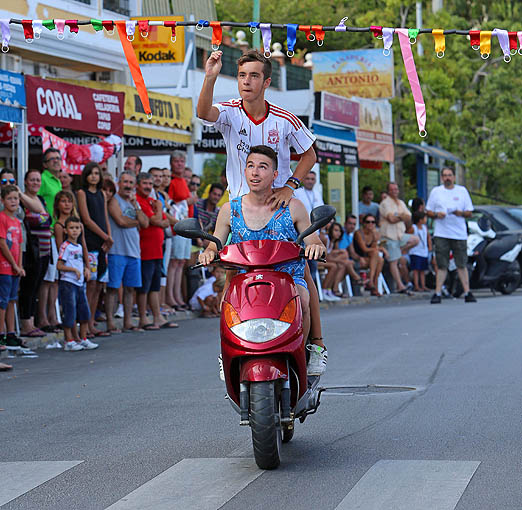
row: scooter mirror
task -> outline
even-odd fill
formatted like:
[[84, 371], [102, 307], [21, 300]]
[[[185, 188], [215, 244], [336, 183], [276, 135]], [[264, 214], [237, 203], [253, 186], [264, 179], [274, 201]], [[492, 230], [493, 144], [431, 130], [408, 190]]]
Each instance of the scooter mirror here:
[[297, 244], [300, 244], [304, 238], [327, 224], [334, 218], [336, 214], [336, 210], [333, 206], [327, 205], [322, 205], [312, 210], [310, 214], [311, 226], [309, 227], [299, 235], [296, 241]]
[[208, 240], [215, 243], [220, 252], [222, 248], [222, 244], [220, 240], [214, 236], [208, 233], [203, 231], [199, 222], [196, 218], [187, 218], [180, 221], [174, 225], [174, 232], [179, 235], [183, 237], [192, 239], [196, 239], [200, 238]]

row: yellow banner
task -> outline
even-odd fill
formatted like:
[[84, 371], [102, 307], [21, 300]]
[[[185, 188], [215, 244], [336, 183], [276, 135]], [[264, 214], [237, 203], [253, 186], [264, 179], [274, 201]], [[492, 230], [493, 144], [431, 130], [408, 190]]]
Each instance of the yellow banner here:
[[[143, 37], [137, 25], [132, 45], [135, 51], [139, 64], [161, 64], [180, 63], [184, 61], [185, 54], [184, 27], [176, 27], [176, 38], [174, 43], [171, 39], [172, 32], [170, 27], [156, 26], [150, 26], [147, 37]], [[184, 21], [183, 16], [178, 16], [160, 17], [133, 17], [132, 20], [167, 21]]]
[[61, 79], [57, 81], [99, 89], [125, 93], [125, 113], [124, 134], [126, 135], [160, 139], [183, 143], [191, 143], [192, 107], [192, 100], [149, 91], [149, 96], [152, 113], [152, 119], [148, 120], [136, 89], [130, 86], [92, 81]]

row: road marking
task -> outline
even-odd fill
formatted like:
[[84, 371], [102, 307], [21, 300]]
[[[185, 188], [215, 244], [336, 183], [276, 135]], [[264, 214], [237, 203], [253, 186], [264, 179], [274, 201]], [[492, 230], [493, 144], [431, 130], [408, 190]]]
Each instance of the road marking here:
[[0, 506], [1, 506], [26, 493], [53, 478], [83, 462], [83, 461], [29, 461], [25, 462], [0, 462]]
[[481, 462], [465, 461], [381, 460], [372, 466], [335, 509], [338, 510], [454, 510], [458, 502], [478, 467]]
[[110, 506], [107, 510], [202, 510], [216, 510], [221, 507], [263, 473], [257, 467], [252, 459], [228, 458], [199, 458], [197, 459], [184, 459]]

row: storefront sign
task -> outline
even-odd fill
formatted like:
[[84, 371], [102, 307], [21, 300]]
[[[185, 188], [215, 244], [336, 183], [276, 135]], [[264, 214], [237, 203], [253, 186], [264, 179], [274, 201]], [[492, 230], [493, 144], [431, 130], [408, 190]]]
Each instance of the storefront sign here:
[[26, 104], [26, 98], [24, 86], [24, 77], [22, 74], [14, 73], [8, 71], [0, 70], [0, 122], [11, 122], [22, 123], [22, 109]]
[[325, 91], [349, 98], [353, 96], [368, 98], [389, 98], [394, 96], [393, 69], [393, 54], [386, 57], [380, 49], [366, 49], [360, 50], [326, 51], [313, 54], [313, 78], [315, 91]]
[[[171, 40], [172, 32], [169, 27], [159, 26], [150, 26], [147, 34], [141, 34], [137, 27], [132, 45], [135, 51], [139, 64], [163, 64], [180, 63], [184, 61], [185, 42], [184, 41], [184, 27], [176, 27], [176, 38], [174, 42]], [[184, 21], [183, 16], [172, 16], [170, 17], [136, 17], [130, 18], [135, 20], [164, 21]]]
[[120, 92], [111, 92], [52, 81], [26, 75], [27, 109], [28, 122], [45, 126], [60, 127], [78, 131], [103, 134], [112, 134], [123, 135], [124, 106], [124, 94]]
[[337, 95], [323, 91], [315, 93], [315, 119], [346, 127], [355, 128], [359, 128], [359, 103]]
[[315, 143], [315, 149], [317, 157], [317, 161], [320, 163], [325, 163], [330, 165], [349, 166], [358, 166], [358, 160], [357, 147], [342, 144], [331, 141], [326, 141], [322, 140], [318, 137]]

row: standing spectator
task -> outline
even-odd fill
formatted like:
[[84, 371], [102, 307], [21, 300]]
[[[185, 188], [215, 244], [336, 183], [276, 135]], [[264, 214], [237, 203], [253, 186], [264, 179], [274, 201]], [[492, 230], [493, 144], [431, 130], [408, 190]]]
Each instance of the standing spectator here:
[[[182, 293], [182, 286], [183, 270], [185, 262], [190, 259], [191, 244], [191, 240], [180, 236], [174, 235], [172, 243], [171, 259], [169, 265], [167, 280], [167, 304], [173, 307], [177, 310], [186, 310], [188, 307], [183, 298]], [[197, 199], [190, 192], [183, 176], [184, 168], [184, 155], [179, 150], [172, 154], [171, 159], [172, 179], [169, 190], [169, 196], [174, 201], [175, 216], [178, 221], [193, 216], [193, 210], [191, 216], [191, 209]]]
[[171, 181], [171, 171], [167, 168], [163, 168], [162, 171], [162, 189], [167, 195], [168, 196], [169, 189]]
[[[209, 198], [198, 200], [195, 210], [195, 216], [199, 221], [204, 231], [209, 233], [213, 233], [215, 226], [219, 209], [217, 205], [221, 198], [224, 191], [221, 184], [216, 183], [211, 186]], [[208, 242], [203, 241], [204, 246], [207, 246]]]
[[[218, 204], [217, 203], [218, 207], [222, 207], [226, 203], [230, 201], [226, 172], [225, 168], [221, 173], [220, 178], [220, 182], [223, 187], [224, 191], [223, 195]], [[202, 195], [202, 198], [208, 198], [210, 190], [211, 184], [208, 184], [205, 189]]]
[[398, 266], [399, 259], [413, 247], [418, 244], [419, 240], [416, 236], [410, 234], [406, 234], [407, 225], [411, 220], [411, 215], [404, 202], [399, 199], [399, 188], [396, 183], [390, 182], [387, 187], [387, 191], [388, 197], [382, 201], [379, 208], [380, 214], [380, 232], [383, 238], [386, 242], [386, 249], [388, 253], [388, 260], [390, 267], [390, 271], [395, 282], [398, 293], [409, 294], [407, 287], [402, 282]]
[[[47, 271], [40, 287], [40, 291], [38, 301], [38, 316], [39, 328], [46, 332], [59, 332], [57, 315], [56, 314], [56, 304], [58, 292], [56, 263], [58, 259], [58, 252], [55, 240], [51, 238], [51, 256]], [[62, 162], [61, 153], [56, 149], [51, 147], [44, 152], [43, 157], [43, 170], [41, 178], [41, 186], [38, 194], [44, 199], [48, 213], [52, 216], [53, 212], [55, 196], [62, 188], [60, 178]]]
[[364, 216], [371, 213], [379, 222], [379, 204], [373, 202], [374, 194], [373, 189], [369, 186], [364, 186], [362, 190], [362, 201], [360, 201], [358, 206], [359, 210], [359, 221], [362, 222]]
[[141, 172], [142, 168], [142, 161], [140, 157], [133, 155], [129, 155], [131, 156], [128, 156], [124, 164], [124, 171], [132, 172], [136, 176]]
[[142, 287], [140, 251], [140, 236], [139, 229], [146, 229], [149, 225], [149, 220], [142, 210], [134, 193], [136, 179], [133, 173], [124, 171], [120, 175], [119, 180], [118, 191], [108, 203], [109, 220], [114, 241], [108, 256], [109, 280], [107, 286], [107, 330], [112, 331], [117, 330], [114, 320], [114, 312], [119, 288], [123, 284], [123, 304], [124, 316], [123, 329], [132, 331], [140, 330], [132, 326], [132, 309], [134, 290]]
[[36, 312], [37, 296], [48, 267], [51, 250], [51, 217], [47, 210], [44, 199], [37, 195], [41, 184], [41, 173], [37, 170], [29, 170], [25, 176], [25, 195], [37, 201], [39, 205], [39, 211], [32, 210], [28, 207], [24, 207], [25, 213], [24, 221], [27, 235], [26, 249], [23, 255], [23, 265], [27, 274], [20, 280], [20, 288], [19, 303], [21, 324], [20, 329], [20, 335], [30, 337], [44, 337], [46, 333], [35, 327], [34, 318]]
[[72, 186], [73, 180], [73, 179], [72, 175], [62, 170], [59, 175], [59, 179], [61, 183], [61, 189], [64, 190], [73, 192]]
[[190, 180], [189, 185], [189, 190], [193, 195], [197, 196], [197, 193], [201, 185], [201, 180], [199, 176], [195, 174], [193, 174]]
[[455, 171], [451, 168], [444, 168], [441, 173], [443, 184], [436, 187], [431, 191], [426, 208], [428, 216], [435, 219], [434, 238], [435, 253], [437, 262], [436, 289], [430, 303], [437, 304], [441, 302], [441, 290], [446, 278], [451, 250], [457, 269], [458, 275], [465, 293], [465, 303], [477, 302], [469, 287], [469, 277], [467, 269], [467, 228], [465, 219], [471, 216], [473, 209], [473, 205], [469, 194], [466, 188], [455, 184]]
[[425, 272], [428, 268], [428, 261], [429, 253], [431, 250], [431, 239], [427, 227], [427, 216], [425, 212], [421, 211], [417, 211], [412, 214], [413, 228], [413, 232], [419, 239], [419, 244], [413, 247], [409, 253], [412, 272], [413, 270], [414, 290], [419, 291], [427, 291], [425, 283]]
[[386, 199], [387, 197], [388, 199], [388, 195], [387, 191], [384, 191], [384, 190], [380, 192], [380, 199], [379, 203], [383, 203], [381, 202]]
[[302, 187], [298, 188], [294, 193], [294, 197], [299, 199], [304, 205], [309, 215], [314, 208], [325, 204], [321, 196], [313, 190], [316, 183], [316, 173], [311, 169], [307, 176], [303, 180]]
[[[137, 297], [140, 320], [139, 327], [148, 330], [157, 330], [161, 328], [176, 328], [177, 324], [165, 321], [161, 315], [159, 297], [162, 270], [163, 254], [162, 247], [164, 236], [163, 230], [169, 226], [169, 221], [163, 213], [161, 202], [150, 198], [153, 187], [152, 177], [146, 173], [139, 173], [137, 180], [137, 200], [143, 212], [149, 218], [149, 226], [140, 230], [141, 271], [142, 285], [137, 291]], [[147, 323], [147, 301], [152, 312], [153, 318], [153, 324]]]
[[[18, 297], [19, 278], [26, 275], [22, 265], [22, 233], [21, 222], [15, 216], [20, 204], [19, 191], [15, 185], [6, 185], [1, 188], [1, 197], [3, 205], [3, 210], [0, 214], [0, 333], [0, 344], [11, 350], [19, 350], [26, 347], [16, 336], [15, 329], [14, 305]], [[7, 309], [11, 309], [12, 313], [8, 313]]]
[[193, 174], [192, 169], [188, 167], [185, 167], [184, 172], [184, 178], [187, 184], [188, 186], [189, 184]]
[[[82, 225], [80, 219], [74, 216], [68, 218], [65, 223], [65, 229], [68, 239], [60, 245], [57, 267], [60, 273], [59, 288], [59, 300], [62, 308], [65, 343], [64, 351], [77, 351], [85, 349], [96, 349], [99, 345], [87, 339], [88, 322], [91, 315], [86, 295], [85, 282], [89, 280], [90, 272], [88, 263], [83, 256], [83, 247], [77, 242], [82, 232]], [[75, 340], [73, 333], [73, 328], [78, 321], [80, 325], [80, 341]]]
[[85, 238], [89, 255], [89, 263], [91, 270], [91, 276], [87, 284], [87, 297], [91, 313], [89, 320], [89, 337], [99, 336], [103, 337], [110, 336], [110, 332], [104, 332], [95, 328], [94, 324], [95, 314], [103, 282], [107, 280], [107, 253], [113, 245], [108, 217], [107, 202], [102, 187], [101, 173], [97, 163], [90, 162], [86, 164], [82, 172], [81, 181], [81, 188], [77, 192], [79, 212], [85, 229]]
[[116, 193], [116, 187], [114, 181], [110, 178], [105, 178], [103, 179], [103, 183], [102, 190], [104, 191], [106, 198], [107, 204], [113, 198]]
[[384, 265], [384, 259], [382, 255], [388, 255], [385, 249], [379, 247], [380, 236], [376, 229], [376, 220], [375, 216], [368, 214], [363, 218], [362, 227], [355, 232], [352, 246], [354, 258], [359, 261], [360, 268], [369, 268], [369, 282], [366, 288], [375, 296], [380, 297], [381, 295], [378, 289], [378, 280]]
[[350, 215], [346, 218], [345, 225], [343, 235], [339, 244], [339, 248], [348, 250], [350, 257], [352, 258], [349, 248], [353, 242], [354, 234], [357, 224], [357, 219], [355, 215]]

